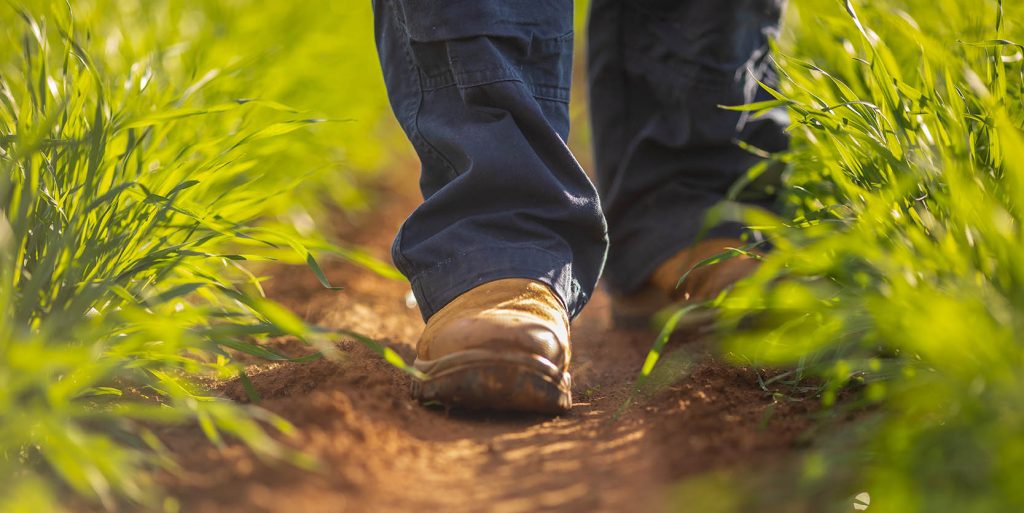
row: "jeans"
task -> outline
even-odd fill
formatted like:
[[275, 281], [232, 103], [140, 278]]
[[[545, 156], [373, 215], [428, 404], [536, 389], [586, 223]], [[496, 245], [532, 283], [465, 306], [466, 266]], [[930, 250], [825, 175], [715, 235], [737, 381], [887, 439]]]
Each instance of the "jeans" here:
[[[396, 266], [409, 280], [425, 320], [457, 296], [480, 284], [503, 278], [529, 278], [548, 284], [562, 300], [571, 316], [577, 315], [590, 298], [602, 273], [611, 292], [626, 294], [641, 288], [658, 264], [695, 242], [708, 209], [725, 199], [727, 191], [760, 157], [740, 146], [740, 141], [772, 153], [786, 149], [786, 115], [774, 112], [759, 118], [718, 107], [772, 99], [756, 83], [774, 84], [776, 78], [768, 56], [768, 42], [777, 30], [783, 0], [593, 0], [588, 31], [588, 76], [597, 180], [596, 188], [567, 147], [573, 40], [572, 0], [374, 0], [375, 35], [392, 110], [422, 161], [420, 184], [424, 200], [399, 230], [392, 251]], [[744, 227], [729, 222], [713, 227], [706, 236], [739, 237]], [[771, 188], [744, 200], [770, 206]]]

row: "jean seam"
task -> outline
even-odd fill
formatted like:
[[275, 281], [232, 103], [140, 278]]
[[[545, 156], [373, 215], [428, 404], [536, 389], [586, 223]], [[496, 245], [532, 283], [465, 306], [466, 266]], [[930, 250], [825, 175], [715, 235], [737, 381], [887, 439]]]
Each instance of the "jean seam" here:
[[432, 266], [417, 273], [416, 280], [420, 276], [426, 275], [436, 271], [441, 267], [449, 264], [459, 259], [471, 254], [487, 251], [504, 250], [525, 250], [541, 252], [559, 259], [559, 254], [537, 246], [527, 245], [521, 245], [503, 248], [495, 246], [491, 247], [477, 248], [457, 253], [436, 263]]
[[[437, 311], [424, 292], [422, 281], [439, 272], [445, 267], [469, 255], [489, 251], [503, 250], [507, 251], [511, 248], [487, 247], [460, 252], [437, 263], [430, 267], [415, 274], [410, 280], [412, 286], [421, 304], [424, 314], [433, 314]], [[569, 290], [560, 291], [556, 289], [559, 283], [555, 282], [551, 285], [570, 316], [575, 316], [581, 308], [577, 305], [586, 304], [587, 299], [582, 292], [582, 286], [575, 276], [571, 260], [561, 263], [566, 279], [564, 284]], [[558, 253], [536, 246], [513, 246], [515, 250], [541, 253], [550, 257], [552, 262], [559, 262], [563, 260]], [[443, 291], [431, 291], [437, 294], [443, 295], [456, 287], [452, 287]], [[572, 305], [567, 304], [573, 297], [577, 298]], [[562, 293], [570, 296], [563, 299]]]
[[[426, 151], [434, 155], [445, 165], [454, 177], [458, 174], [453, 164], [423, 136], [419, 127], [419, 114], [422, 108], [423, 100], [423, 93], [422, 82], [418, 79], [419, 72], [408, 42], [408, 38], [404, 38], [402, 47], [405, 60], [411, 76], [416, 76], [420, 92], [407, 115], [411, 119], [413, 128], [411, 139], [417, 139], [422, 143], [421, 147]], [[399, 267], [406, 269], [414, 268], [403, 253], [401, 245], [402, 239], [402, 230], [400, 227], [392, 247], [392, 255]], [[398, 9], [389, 9], [396, 22], [407, 35], [408, 31], [403, 18], [398, 15]], [[415, 290], [416, 284], [411, 284]]]
[[422, 110], [424, 91], [423, 82], [420, 76], [420, 70], [412, 53], [409, 32], [404, 19], [398, 16], [397, 9], [391, 9], [396, 20], [406, 35], [403, 39], [403, 52], [410, 71], [410, 76], [415, 76], [417, 81], [417, 88], [419, 92], [415, 106], [411, 113], [413, 132], [411, 139], [418, 139], [426, 151], [439, 159], [447, 168], [452, 177], [458, 176], [458, 171], [448, 158], [425, 137], [419, 127], [419, 117]]
[[556, 86], [537, 84], [523, 79], [517, 76], [498, 76], [492, 79], [485, 79], [477, 81], [472, 81], [468, 84], [460, 83], [459, 78], [464, 78], [470, 73], [482, 74], [494, 71], [512, 71], [508, 68], [492, 68], [490, 69], [473, 71], [456, 75], [450, 71], [426, 77], [426, 85], [422, 86], [424, 92], [435, 91], [451, 87], [457, 87], [461, 89], [484, 86], [502, 82], [518, 82], [523, 84], [530, 92], [532, 96], [538, 99], [565, 103], [569, 102], [570, 96], [569, 89]]
[[[402, 228], [399, 228], [392, 246], [392, 255], [397, 264], [400, 268], [411, 269], [411, 264], [402, 252], [401, 244], [402, 238]], [[414, 131], [418, 137], [419, 132], [418, 123], [418, 114], [422, 101], [422, 91], [416, 101], [408, 113], [413, 122]], [[416, 73], [416, 68], [408, 42], [403, 39], [403, 55], [410, 72]], [[390, 11], [395, 21], [402, 29], [406, 34], [408, 32], [403, 19], [398, 14], [398, 9], [392, 8]], [[424, 141], [424, 147], [430, 149], [429, 144]]]

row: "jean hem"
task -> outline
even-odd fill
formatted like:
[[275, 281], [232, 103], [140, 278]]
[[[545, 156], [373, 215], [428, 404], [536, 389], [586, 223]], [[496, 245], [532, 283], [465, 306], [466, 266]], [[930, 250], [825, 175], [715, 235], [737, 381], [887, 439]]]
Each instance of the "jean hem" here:
[[543, 248], [528, 246], [490, 247], [464, 251], [429, 268], [410, 275], [412, 289], [425, 321], [461, 294], [486, 283], [502, 279], [519, 278], [531, 279], [548, 285], [561, 300], [571, 319], [577, 315], [589, 299], [583, 291], [578, 279], [574, 276], [571, 262], [566, 258]]

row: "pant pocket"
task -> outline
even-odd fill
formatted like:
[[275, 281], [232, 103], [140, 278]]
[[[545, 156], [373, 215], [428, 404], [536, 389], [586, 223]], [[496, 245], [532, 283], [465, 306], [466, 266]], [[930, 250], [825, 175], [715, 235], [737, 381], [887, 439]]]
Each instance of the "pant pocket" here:
[[763, 58], [767, 51], [767, 40], [776, 32], [783, 0], [693, 0], [684, 2], [659, 0], [632, 2], [624, 14], [625, 57], [626, 69], [631, 74], [642, 77], [666, 93], [698, 88], [709, 90], [729, 90], [745, 80], [744, 69]]
[[417, 42], [437, 42], [481, 36], [512, 38], [532, 37], [553, 38], [572, 29], [573, 0], [400, 0], [410, 38]]
[[451, 86], [456, 86], [463, 89], [501, 81], [517, 81], [523, 83], [537, 99], [553, 101], [568, 102], [571, 83], [573, 40], [573, 33], [569, 32], [553, 38], [543, 38], [532, 36], [528, 38], [476, 37], [433, 43], [412, 43], [412, 50], [419, 68], [423, 90], [429, 91]]

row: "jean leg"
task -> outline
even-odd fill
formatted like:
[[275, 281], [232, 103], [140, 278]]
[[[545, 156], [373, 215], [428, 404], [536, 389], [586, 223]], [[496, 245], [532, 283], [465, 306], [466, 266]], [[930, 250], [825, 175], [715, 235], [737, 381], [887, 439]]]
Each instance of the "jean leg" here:
[[564, 143], [569, 129], [568, 105], [572, 50], [572, 0], [377, 0], [374, 5], [378, 50], [392, 109], [420, 157], [423, 203], [407, 218], [392, 247], [396, 266], [409, 278], [425, 320], [460, 294], [480, 284], [503, 278], [532, 278], [551, 285], [574, 317], [590, 297], [602, 268], [608, 241], [596, 191]]
[[[736, 105], [771, 99], [755, 81], [772, 84], [777, 80], [768, 55], [768, 41], [777, 31], [784, 0], [593, 0], [589, 21], [588, 76], [598, 182], [612, 241], [605, 277], [611, 291], [628, 294], [642, 286], [658, 264], [695, 242], [708, 209], [725, 199], [728, 190], [759, 158], [739, 146], [738, 140], [771, 152], [784, 150], [788, 141], [783, 129], [789, 124], [782, 110], [755, 120], [745, 113], [722, 110], [718, 105]], [[705, 235], [716, 237], [740, 236], [744, 227], [731, 223], [717, 226]], [[745, 196], [744, 201], [764, 206], [772, 205], [771, 188]]]

